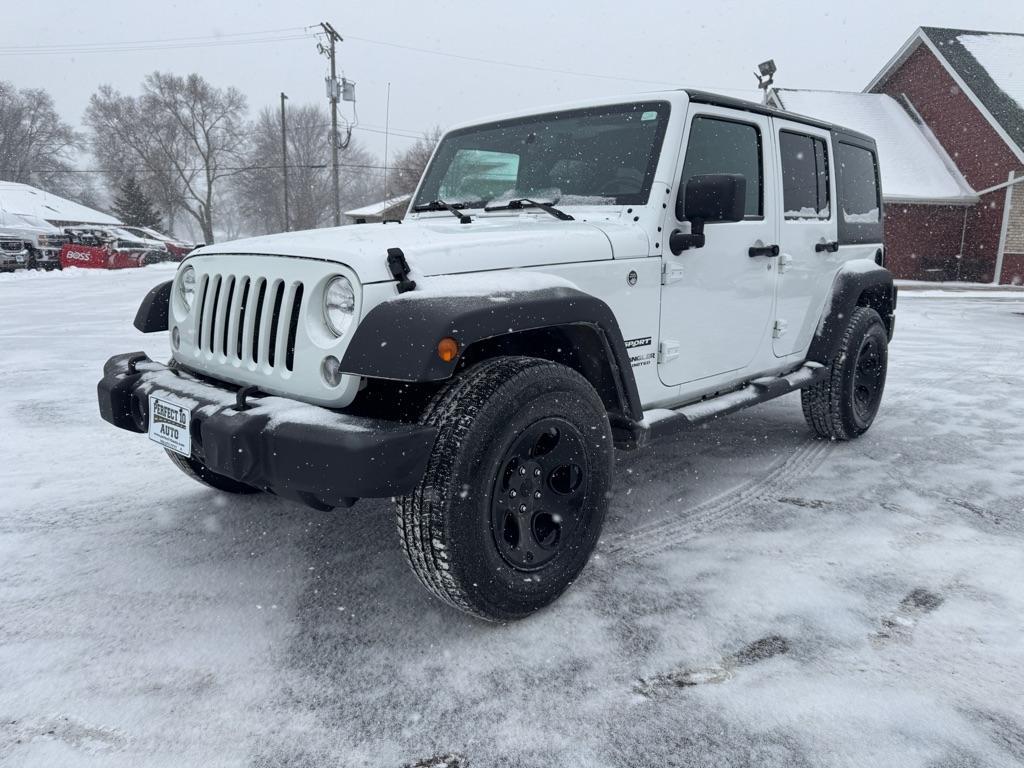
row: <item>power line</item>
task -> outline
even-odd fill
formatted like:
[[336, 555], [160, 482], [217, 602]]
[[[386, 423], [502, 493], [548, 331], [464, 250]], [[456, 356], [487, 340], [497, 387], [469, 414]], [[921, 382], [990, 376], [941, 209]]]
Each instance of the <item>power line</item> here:
[[[230, 46], [283, 42], [309, 39], [314, 36], [307, 27], [290, 27], [277, 29], [217, 35], [101, 43], [75, 43], [9, 46], [0, 46], [0, 56], [23, 55], [74, 55], [92, 53], [109, 53]], [[459, 60], [533, 71], [622, 82], [643, 83], [657, 85], [677, 86], [678, 82], [664, 81], [535, 65], [518, 62], [478, 57], [351, 35], [347, 35], [348, 40]]]
[[295, 40], [308, 40], [313, 36], [302, 27], [294, 27], [275, 30], [239, 33], [229, 33], [221, 35], [99, 43], [70, 43], [61, 45], [51, 44], [16, 46], [0, 46], [0, 56], [25, 55], [74, 55], [94, 53], [111, 53], [230, 46], [283, 42]]
[[561, 69], [500, 60], [476, 57], [401, 44], [355, 36], [348, 33], [347, 39], [364, 43], [383, 46], [466, 61], [549, 73], [618, 81], [664, 85], [678, 87], [678, 82], [662, 81], [579, 71]]
[[[205, 168], [163, 168], [159, 169], [118, 167], [120, 168], [84, 168], [62, 169], [6, 169], [0, 168], [0, 173], [7, 174], [87, 174], [91, 173], [134, 174], [166, 172], [175, 173], [203, 172]], [[217, 170], [242, 172], [260, 170], [280, 170], [283, 166], [279, 163], [269, 165], [218, 166]], [[339, 163], [339, 167], [378, 170], [418, 171], [416, 169], [374, 164]], [[320, 163], [316, 164], [288, 164], [288, 169], [326, 169], [331, 167], [331, 163]]]

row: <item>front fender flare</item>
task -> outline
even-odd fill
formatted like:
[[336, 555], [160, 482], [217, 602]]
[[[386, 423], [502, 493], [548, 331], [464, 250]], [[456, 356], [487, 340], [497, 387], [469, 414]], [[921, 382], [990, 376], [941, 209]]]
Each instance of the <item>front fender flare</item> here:
[[169, 304], [173, 281], [167, 281], [157, 285], [147, 293], [138, 310], [133, 324], [135, 328], [143, 333], [149, 333], [168, 330], [169, 324]]
[[[635, 420], [642, 418], [640, 399], [620, 328], [613, 312], [604, 301], [572, 287], [558, 286], [533, 290], [448, 296], [425, 295], [413, 290], [378, 304], [360, 322], [341, 362], [341, 372], [360, 376], [410, 382], [439, 382], [452, 377], [467, 348], [474, 343], [515, 333], [569, 326], [586, 326], [598, 333], [614, 377], [624, 417]], [[436, 352], [438, 341], [449, 336], [459, 342], [459, 356], [449, 362], [443, 361]]]

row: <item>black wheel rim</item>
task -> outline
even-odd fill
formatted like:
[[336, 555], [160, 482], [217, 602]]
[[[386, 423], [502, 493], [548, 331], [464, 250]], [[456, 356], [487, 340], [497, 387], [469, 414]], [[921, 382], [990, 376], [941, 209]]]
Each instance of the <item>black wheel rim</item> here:
[[875, 336], [869, 335], [864, 338], [858, 353], [853, 380], [853, 405], [857, 418], [862, 422], [869, 422], [873, 419], [878, 407], [884, 384], [885, 367], [884, 354], [881, 343]]
[[496, 547], [504, 560], [516, 570], [536, 571], [551, 563], [562, 552], [571, 547], [582, 526], [582, 511], [588, 485], [588, 471], [582, 435], [571, 423], [559, 418], [545, 418], [534, 423], [513, 440], [501, 460], [491, 496], [491, 530]]

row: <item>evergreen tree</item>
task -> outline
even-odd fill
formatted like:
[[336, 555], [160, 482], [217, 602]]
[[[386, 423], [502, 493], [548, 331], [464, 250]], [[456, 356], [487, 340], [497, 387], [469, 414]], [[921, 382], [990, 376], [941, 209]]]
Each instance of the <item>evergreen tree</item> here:
[[159, 231], [163, 228], [162, 218], [152, 201], [146, 194], [134, 176], [127, 176], [120, 186], [119, 193], [114, 202], [113, 210], [115, 215], [128, 225], [146, 227]]

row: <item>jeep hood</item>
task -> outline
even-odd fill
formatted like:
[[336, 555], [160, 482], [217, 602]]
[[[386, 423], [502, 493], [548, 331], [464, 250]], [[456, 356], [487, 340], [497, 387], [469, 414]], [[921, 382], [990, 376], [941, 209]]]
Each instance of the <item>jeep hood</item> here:
[[648, 238], [639, 227], [614, 221], [595, 223], [556, 220], [545, 215], [526, 214], [514, 216], [474, 217], [471, 224], [462, 224], [455, 218], [427, 218], [387, 224], [366, 224], [270, 235], [203, 247], [192, 253], [189, 258], [211, 254], [249, 254], [290, 256], [338, 262], [350, 266], [363, 284], [393, 280], [386, 263], [388, 248], [401, 248], [414, 274], [426, 276], [564, 263], [606, 260], [614, 256], [648, 256]]

